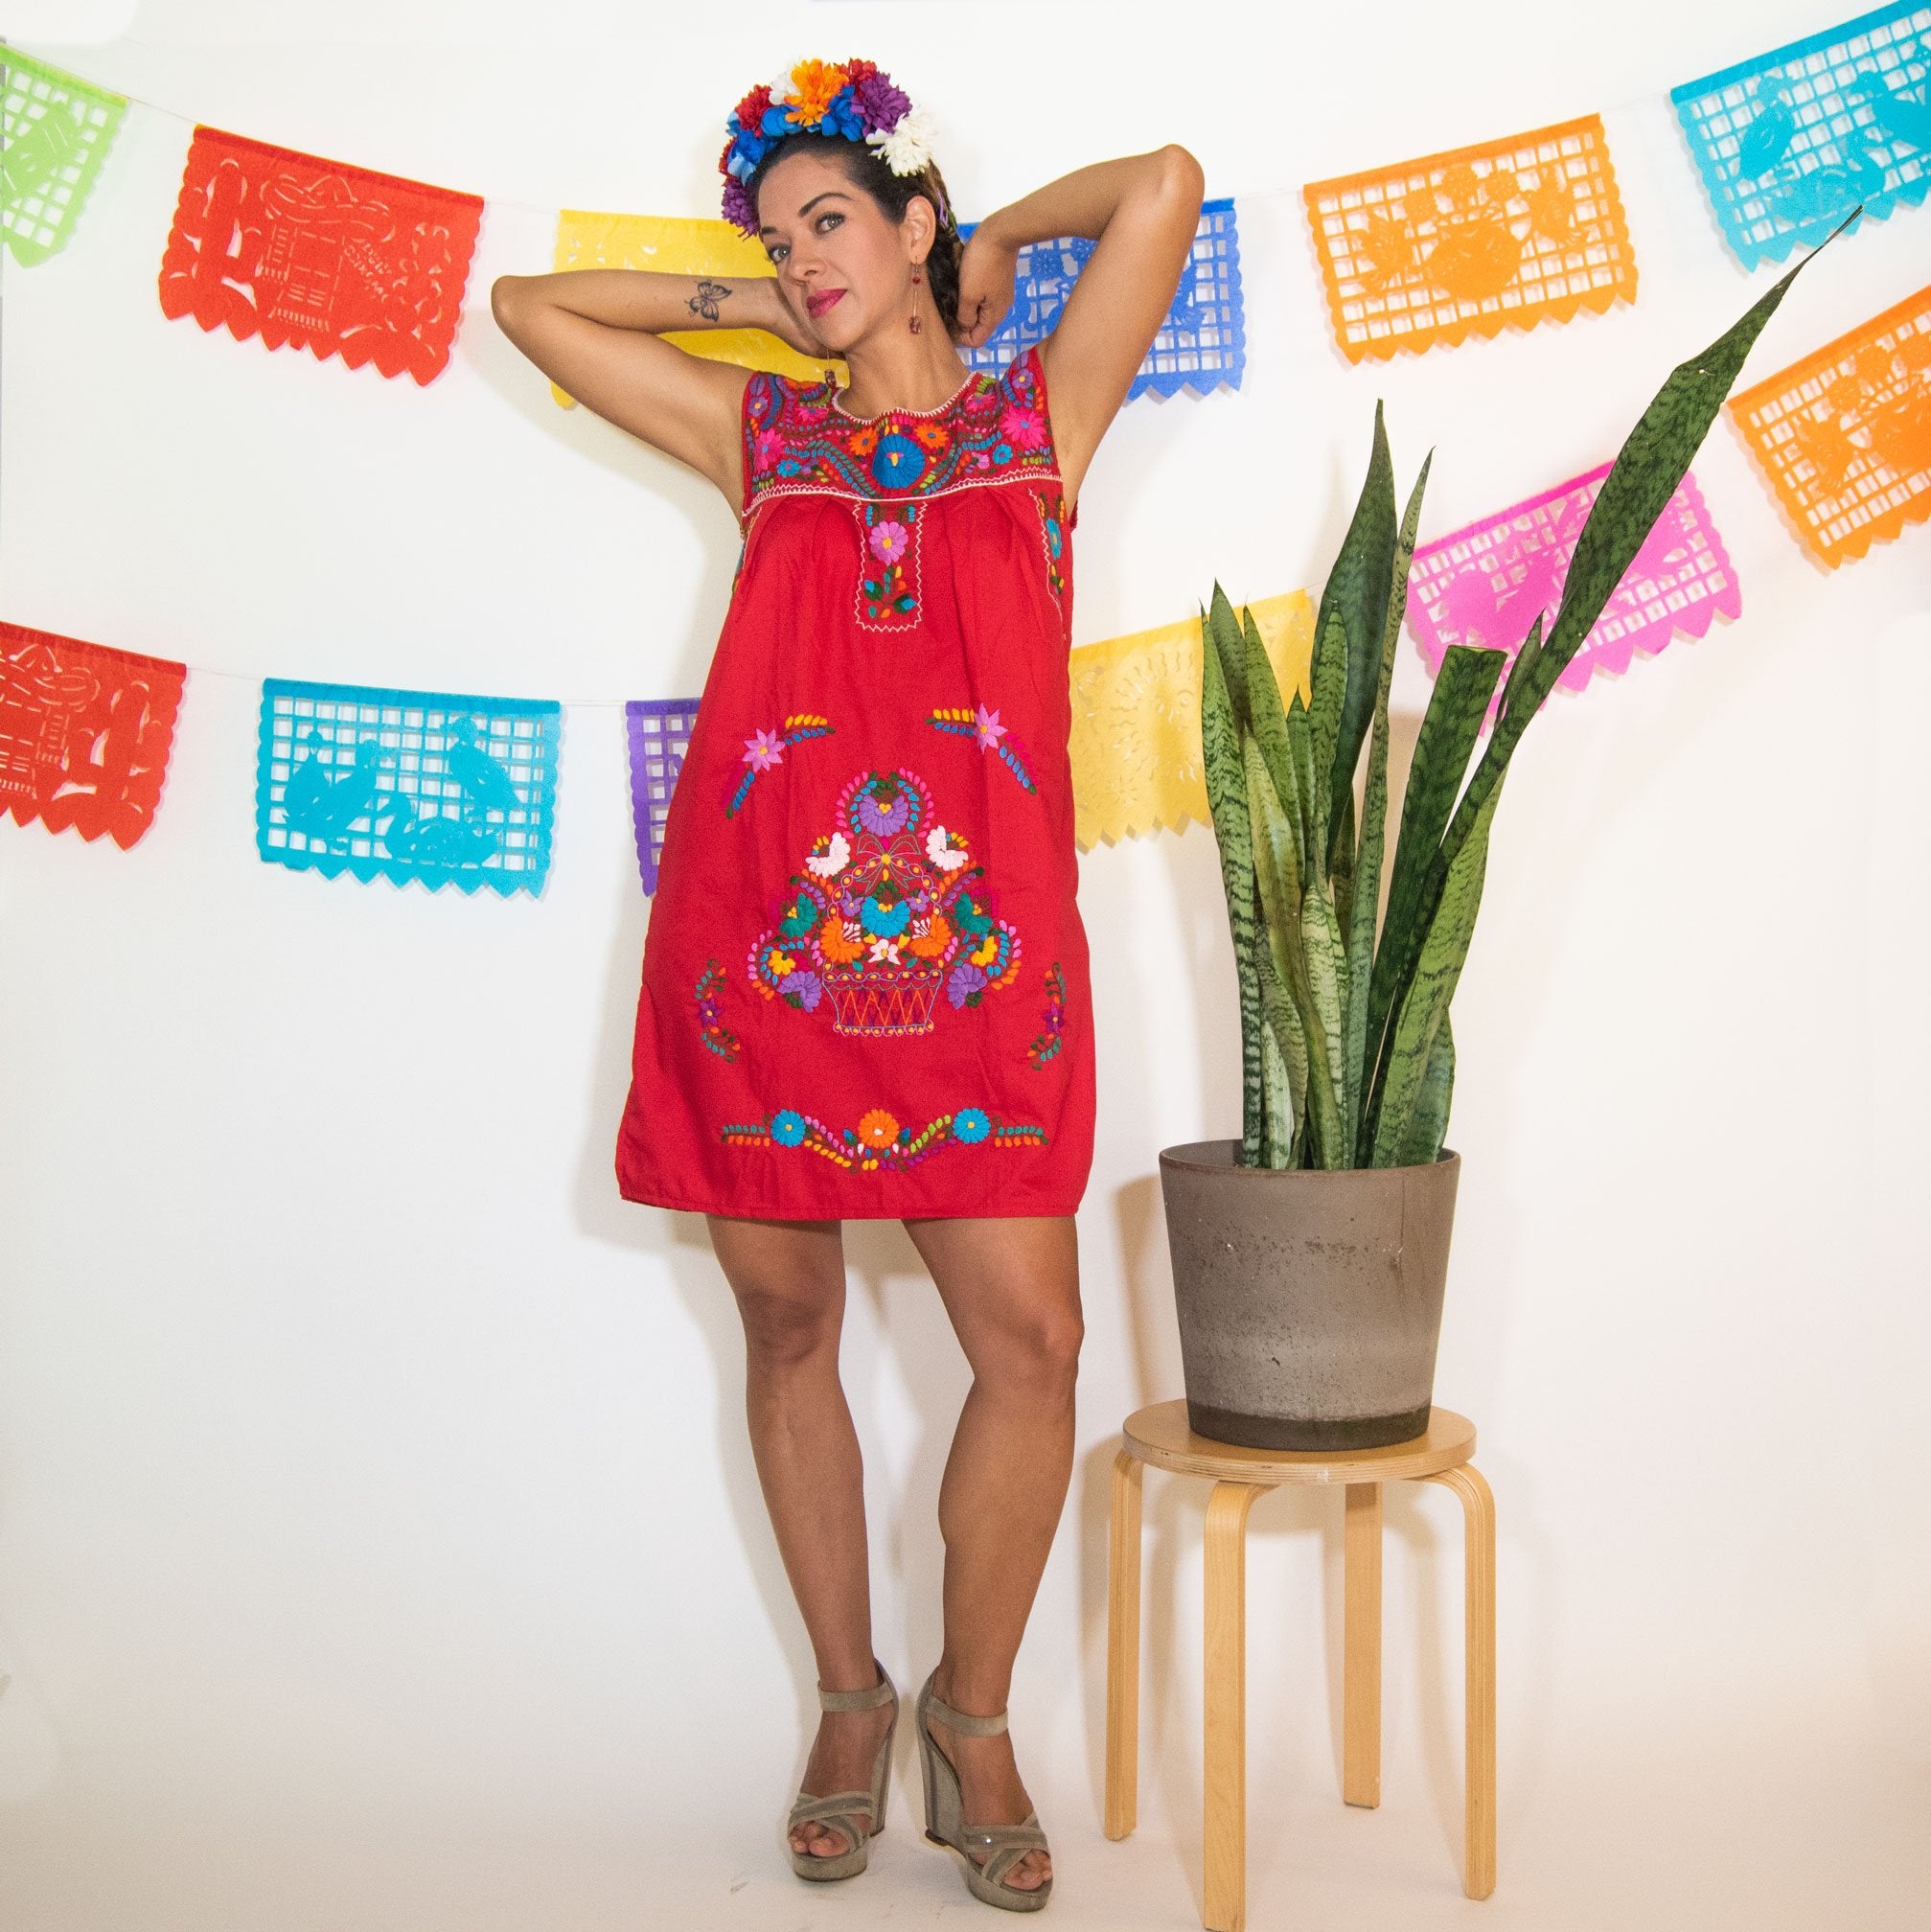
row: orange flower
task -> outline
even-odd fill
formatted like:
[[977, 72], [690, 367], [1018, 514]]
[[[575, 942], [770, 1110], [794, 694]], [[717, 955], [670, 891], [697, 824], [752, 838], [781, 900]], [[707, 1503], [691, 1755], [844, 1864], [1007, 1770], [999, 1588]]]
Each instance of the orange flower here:
[[793, 72], [796, 117], [800, 126], [815, 126], [820, 122], [827, 107], [847, 80], [844, 68], [824, 61], [813, 59], [800, 62]]
[[890, 1113], [883, 1109], [872, 1109], [861, 1118], [858, 1127], [859, 1138], [865, 1145], [878, 1149], [887, 1148], [896, 1141], [899, 1132], [899, 1123]]
[[917, 956], [933, 957], [943, 953], [952, 938], [952, 928], [942, 913], [934, 912], [931, 916], [926, 932], [906, 942], [908, 950]]
[[941, 452], [949, 446], [949, 432], [941, 426], [930, 423], [914, 424], [912, 432], [917, 441], [931, 452]]
[[845, 939], [841, 920], [835, 914], [826, 918], [819, 930], [817, 942], [820, 950], [828, 960], [839, 963], [847, 963], [860, 957], [865, 949], [862, 942]]

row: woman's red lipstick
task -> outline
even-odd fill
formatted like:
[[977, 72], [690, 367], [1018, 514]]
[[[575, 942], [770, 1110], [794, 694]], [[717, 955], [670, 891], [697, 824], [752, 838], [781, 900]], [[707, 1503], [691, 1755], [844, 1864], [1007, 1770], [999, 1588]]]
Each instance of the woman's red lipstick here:
[[846, 292], [840, 288], [832, 290], [811, 293], [807, 298], [808, 311], [813, 319], [817, 319]]

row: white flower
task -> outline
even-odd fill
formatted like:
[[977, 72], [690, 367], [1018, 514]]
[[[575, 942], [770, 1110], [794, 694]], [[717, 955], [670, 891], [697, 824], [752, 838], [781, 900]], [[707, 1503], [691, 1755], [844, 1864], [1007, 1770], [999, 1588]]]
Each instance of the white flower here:
[[951, 871], [965, 863], [968, 855], [962, 844], [955, 850], [951, 843], [951, 836], [943, 826], [935, 824], [926, 837], [926, 852], [929, 859], [943, 870]]
[[894, 173], [903, 175], [919, 172], [931, 163], [934, 128], [931, 111], [921, 106], [908, 109], [890, 131], [875, 130], [865, 136], [867, 144], [877, 148]]
[[793, 93], [793, 79], [796, 62], [789, 63], [773, 80], [767, 83], [774, 105], [782, 105], [788, 96]]
[[850, 846], [842, 832], [833, 832], [828, 850], [824, 855], [808, 855], [806, 862], [809, 869], [820, 877], [831, 877], [843, 868], [850, 857]]
[[900, 963], [898, 941], [893, 937], [882, 936], [874, 939], [870, 948], [871, 958], [882, 963], [896, 965]]

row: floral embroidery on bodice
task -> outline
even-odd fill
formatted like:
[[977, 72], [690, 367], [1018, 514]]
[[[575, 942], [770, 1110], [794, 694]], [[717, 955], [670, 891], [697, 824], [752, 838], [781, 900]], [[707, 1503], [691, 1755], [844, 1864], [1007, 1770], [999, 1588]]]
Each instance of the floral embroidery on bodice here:
[[1029, 347], [999, 373], [976, 372], [951, 400], [934, 411], [889, 410], [870, 420], [852, 417], [835, 404], [836, 380], [802, 385], [767, 371], [752, 375], [743, 407], [746, 520], [769, 498], [790, 494], [834, 494], [878, 503], [928, 498], [964, 488], [1013, 481], [1058, 482], [1059, 475], [1033, 348]]

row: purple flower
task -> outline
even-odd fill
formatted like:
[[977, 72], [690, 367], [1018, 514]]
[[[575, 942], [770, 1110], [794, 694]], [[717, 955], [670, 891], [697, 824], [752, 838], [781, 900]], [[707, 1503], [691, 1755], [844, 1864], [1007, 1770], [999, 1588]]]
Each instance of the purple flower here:
[[[878, 838], [889, 838], [905, 827], [910, 813], [911, 801], [909, 794], [886, 781], [867, 790], [859, 799], [858, 816], [862, 827]], [[887, 806], [880, 801], [886, 795], [892, 800]]]
[[908, 97], [882, 75], [873, 75], [857, 83], [853, 91], [864, 132], [889, 131], [910, 107]]
[[743, 181], [734, 174], [726, 179], [723, 193], [723, 218], [747, 234], [755, 234], [758, 224], [755, 208]]
[[886, 564], [894, 563], [904, 554], [908, 543], [908, 534], [904, 525], [898, 521], [887, 519], [880, 522], [872, 529], [869, 540], [870, 547], [874, 555]]
[[969, 960], [963, 960], [955, 966], [949, 978], [947, 986], [948, 998], [954, 1008], [962, 1008], [970, 996], [977, 993], [987, 984], [987, 977], [982, 968]]
[[814, 1010], [821, 995], [821, 982], [816, 975], [805, 969], [796, 969], [783, 978], [779, 984], [778, 991], [793, 1003], [807, 1011]]

